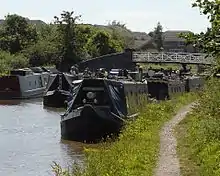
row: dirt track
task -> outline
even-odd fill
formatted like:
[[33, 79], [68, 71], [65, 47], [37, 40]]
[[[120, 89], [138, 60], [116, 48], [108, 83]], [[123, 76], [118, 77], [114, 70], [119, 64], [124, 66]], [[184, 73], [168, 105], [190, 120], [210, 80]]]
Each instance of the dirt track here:
[[160, 152], [157, 167], [155, 172], [155, 176], [180, 176], [180, 168], [179, 161], [177, 157], [176, 151], [177, 143], [176, 139], [173, 133], [174, 127], [182, 120], [183, 120], [186, 115], [191, 109], [193, 105], [194, 104], [190, 104], [180, 109], [174, 117], [170, 121], [165, 124], [161, 131], [160, 136]]

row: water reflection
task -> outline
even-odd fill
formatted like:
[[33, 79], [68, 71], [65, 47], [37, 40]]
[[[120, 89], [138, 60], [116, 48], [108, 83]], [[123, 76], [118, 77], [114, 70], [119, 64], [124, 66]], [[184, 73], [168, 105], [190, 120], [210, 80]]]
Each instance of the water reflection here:
[[60, 114], [64, 112], [64, 110], [58, 110], [43, 108], [42, 99], [36, 99], [34, 100], [29, 100], [21, 101], [18, 103], [6, 103], [0, 106], [0, 136], [1, 140], [0, 145], [0, 175], [21, 176], [27, 175], [40, 176], [52, 175], [51, 170], [51, 165], [53, 161], [58, 163], [65, 167], [70, 166], [74, 161], [79, 163], [82, 159], [82, 152], [84, 144], [60, 140]]
[[22, 102], [20, 100], [0, 100], [0, 105], [18, 105]]

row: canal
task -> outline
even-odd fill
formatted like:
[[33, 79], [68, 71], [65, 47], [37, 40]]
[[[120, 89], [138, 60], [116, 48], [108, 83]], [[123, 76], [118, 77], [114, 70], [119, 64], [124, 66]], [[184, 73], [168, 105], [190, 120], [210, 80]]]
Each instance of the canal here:
[[10, 102], [1, 102], [0, 109], [0, 175], [17, 176], [22, 176], [26, 175], [31, 176], [46, 176], [53, 175], [51, 167], [54, 161], [64, 167], [70, 166], [74, 161], [78, 163], [82, 160], [82, 144], [68, 141], [62, 141], [60, 138], [60, 115], [64, 112], [56, 110], [43, 108], [42, 99], [38, 99], [36, 100], [31, 100], [19, 102], [13, 102], [13, 106]]

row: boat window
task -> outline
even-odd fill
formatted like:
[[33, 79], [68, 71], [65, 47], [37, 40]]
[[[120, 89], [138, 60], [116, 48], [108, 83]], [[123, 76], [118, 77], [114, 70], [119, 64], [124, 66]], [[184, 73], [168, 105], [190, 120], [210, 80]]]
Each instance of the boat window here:
[[39, 77], [39, 87], [43, 87], [43, 85], [41, 77]]
[[29, 80], [29, 86], [31, 86], [31, 82]]
[[47, 78], [44, 78], [44, 81], [46, 85], [47, 83]]

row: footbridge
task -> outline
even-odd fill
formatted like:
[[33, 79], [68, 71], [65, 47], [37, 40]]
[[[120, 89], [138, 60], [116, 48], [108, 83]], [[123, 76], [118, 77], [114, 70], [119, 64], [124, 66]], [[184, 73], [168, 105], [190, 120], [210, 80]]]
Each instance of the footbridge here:
[[182, 53], [164, 52], [142, 52], [134, 51], [132, 54], [132, 61], [135, 63], [166, 63], [187, 64], [206, 65], [215, 65], [215, 61], [213, 57], [203, 53]]

